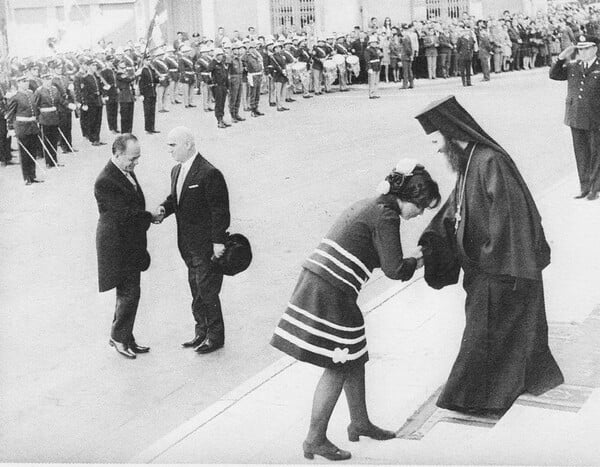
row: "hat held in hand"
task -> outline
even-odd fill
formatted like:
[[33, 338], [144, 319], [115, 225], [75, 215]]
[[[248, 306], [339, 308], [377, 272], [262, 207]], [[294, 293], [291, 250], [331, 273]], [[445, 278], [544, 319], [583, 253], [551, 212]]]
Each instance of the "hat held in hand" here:
[[246, 270], [249, 266], [252, 260], [252, 253], [249, 240], [243, 234], [228, 234], [227, 240], [225, 242], [225, 250], [223, 254], [220, 258], [213, 258], [213, 263], [220, 271], [223, 275], [233, 276]]

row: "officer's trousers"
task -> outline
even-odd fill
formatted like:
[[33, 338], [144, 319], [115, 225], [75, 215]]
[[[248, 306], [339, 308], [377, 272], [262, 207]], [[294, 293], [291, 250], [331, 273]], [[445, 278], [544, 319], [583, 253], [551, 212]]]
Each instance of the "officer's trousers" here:
[[159, 110], [166, 110], [167, 106], [168, 85], [166, 86], [158, 85], [157, 88], [157, 100], [159, 108]]
[[103, 106], [99, 105], [95, 106], [89, 105], [87, 113], [88, 138], [90, 142], [99, 142], [100, 138], [100, 134], [102, 119], [102, 112]]
[[242, 79], [241, 75], [231, 75], [229, 81], [229, 110], [232, 118], [236, 117], [239, 113], [241, 95], [241, 91]]
[[59, 139], [59, 145], [62, 149], [63, 152], [71, 152], [72, 146], [72, 115], [70, 110], [65, 112], [59, 112], [59, 129], [61, 130], [62, 134]]
[[23, 135], [18, 138], [21, 168], [24, 181], [33, 181], [36, 177], [36, 164], [32, 158], [36, 158], [39, 151], [40, 141], [39, 143], [38, 134], [34, 134], [30, 135]]
[[120, 105], [121, 129], [121, 133], [132, 133], [134, 110], [134, 102], [121, 102]]
[[144, 117], [145, 127], [145, 131], [150, 132], [155, 131], [155, 124], [156, 102], [156, 97], [144, 97], [143, 103]]
[[202, 99], [203, 109], [206, 111], [210, 109], [210, 93], [211, 91], [209, 86], [206, 82], [202, 81], [201, 80], [200, 86]]
[[463, 86], [471, 86], [471, 73], [472, 59], [468, 58], [458, 58], [458, 64], [461, 77]]
[[593, 192], [600, 192], [600, 130], [588, 130], [571, 128], [573, 144], [578, 174], [582, 193]]
[[119, 104], [117, 100], [113, 101], [109, 100], [106, 104], [106, 111], [107, 119], [109, 130], [114, 132], [118, 132], [117, 118], [118, 112], [118, 106]]
[[59, 138], [58, 126], [50, 125], [41, 125], [41, 136], [43, 143], [42, 149], [44, 154], [47, 167], [54, 167], [58, 162], [57, 153], [57, 149]]
[[369, 69], [368, 72], [368, 81], [369, 93], [369, 97], [375, 96], [376, 95], [379, 82], [379, 77], [380, 73], [379, 70], [375, 70]]
[[248, 85], [249, 97], [249, 106], [251, 111], [257, 111], [259, 106], [260, 96], [261, 92], [262, 76], [260, 75], [248, 76], [249, 84], [252, 79], [253, 86]]
[[224, 112], [225, 102], [227, 95], [227, 87], [223, 86], [215, 85], [213, 88], [213, 92], [215, 99], [215, 116], [218, 121], [222, 121], [224, 116]]

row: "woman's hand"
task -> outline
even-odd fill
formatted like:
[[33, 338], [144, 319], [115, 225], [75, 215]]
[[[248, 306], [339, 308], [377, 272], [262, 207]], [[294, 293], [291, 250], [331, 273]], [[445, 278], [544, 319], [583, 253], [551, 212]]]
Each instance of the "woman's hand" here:
[[409, 255], [409, 257], [413, 257], [417, 260], [417, 264], [416, 268], [418, 269], [424, 266], [424, 262], [422, 248], [419, 244]]

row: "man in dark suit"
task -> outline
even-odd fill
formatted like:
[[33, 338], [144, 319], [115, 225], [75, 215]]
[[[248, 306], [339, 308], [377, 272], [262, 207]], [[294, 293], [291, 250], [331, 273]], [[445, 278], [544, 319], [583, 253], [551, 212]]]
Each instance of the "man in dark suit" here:
[[113, 155], [97, 179], [95, 185], [95, 195], [100, 215], [97, 228], [96, 240], [99, 278], [99, 291], [103, 292], [116, 288], [116, 305], [109, 343], [119, 353], [128, 358], [136, 358], [136, 354], [149, 352], [149, 348], [137, 344], [133, 334], [134, 323], [140, 296], [140, 272], [149, 269], [150, 257], [146, 249], [147, 243], [146, 233], [152, 221], [156, 221], [158, 217], [145, 210], [145, 198], [134, 171], [141, 155], [139, 144], [136, 137], [130, 134], [118, 135], [113, 144], [112, 149]]
[[146, 133], [150, 134], [161, 133], [155, 129], [156, 100], [157, 96], [156, 87], [159, 81], [157, 73], [153, 68], [148, 57], [144, 57], [139, 82], [139, 87], [140, 95], [143, 96], [143, 102], [145, 129]]
[[[550, 78], [554, 80], [568, 81], [568, 92], [566, 101], [565, 124], [571, 128], [574, 151], [580, 183], [580, 193], [574, 197], [594, 200], [599, 197], [600, 187], [600, 64], [597, 56], [598, 48], [598, 39], [591, 36], [581, 36], [576, 46], [567, 47], [558, 57], [557, 61], [550, 70]], [[577, 60], [569, 59], [577, 49]]]
[[192, 312], [196, 323], [194, 339], [184, 343], [182, 347], [194, 347], [198, 353], [209, 353], [224, 346], [224, 325], [219, 297], [223, 279], [223, 275], [213, 266], [212, 259], [223, 255], [225, 248], [226, 231], [230, 222], [228, 190], [222, 173], [197, 152], [193, 134], [187, 127], [177, 127], [169, 133], [167, 142], [172, 158], [179, 163], [171, 172], [171, 193], [162, 205], [164, 217], [175, 214], [178, 228], [178, 248], [188, 268], [189, 283], [192, 295]]

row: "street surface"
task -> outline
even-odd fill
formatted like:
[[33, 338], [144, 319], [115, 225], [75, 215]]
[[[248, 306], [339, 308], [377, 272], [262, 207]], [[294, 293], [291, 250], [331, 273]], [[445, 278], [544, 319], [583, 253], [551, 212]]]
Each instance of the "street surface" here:
[[[0, 462], [124, 462], [216, 401], [283, 355], [269, 346], [271, 334], [295, 284], [301, 262], [318, 243], [338, 214], [353, 201], [372, 195], [377, 184], [402, 157], [418, 158], [439, 181], [444, 198], [455, 183], [451, 174], [414, 117], [428, 103], [452, 93], [514, 158], [536, 198], [575, 170], [569, 129], [562, 124], [566, 84], [548, 80], [547, 69], [495, 76], [486, 84], [476, 75], [472, 88], [462, 88], [458, 79], [428, 81], [419, 79], [415, 91], [400, 91], [397, 85], [382, 88], [380, 100], [368, 100], [365, 88], [292, 103], [290, 112], [278, 113], [260, 101], [265, 117], [250, 119], [225, 130], [217, 130], [214, 114], [175, 105], [168, 114], [157, 114], [158, 135], [145, 135], [140, 101], [136, 105], [134, 133], [140, 137], [143, 155], [136, 173], [152, 210], [169, 192], [171, 161], [166, 151], [166, 134], [173, 126], [186, 125], [195, 130], [199, 152], [224, 172], [231, 194], [232, 232], [242, 232], [251, 239], [255, 259], [249, 270], [233, 278], [226, 278], [222, 294], [226, 333], [225, 349], [204, 357], [179, 346], [194, 335], [186, 270], [177, 250], [174, 217], [150, 229], [148, 237], [152, 266], [142, 277], [142, 295], [134, 332], [139, 343], [151, 346], [151, 352], [129, 362], [107, 345], [114, 306], [114, 292], [98, 294], [95, 249], [97, 210], [93, 192], [94, 180], [108, 160], [113, 139], [105, 124], [100, 138], [110, 145], [96, 148], [81, 140], [78, 121], [74, 121], [74, 144], [81, 152], [60, 157], [67, 167], [47, 172], [46, 183], [25, 187], [18, 165], [0, 169], [0, 421]], [[403, 243], [411, 249], [431, 214], [402, 225]], [[379, 278], [365, 289], [361, 302], [373, 300], [393, 283]]]

